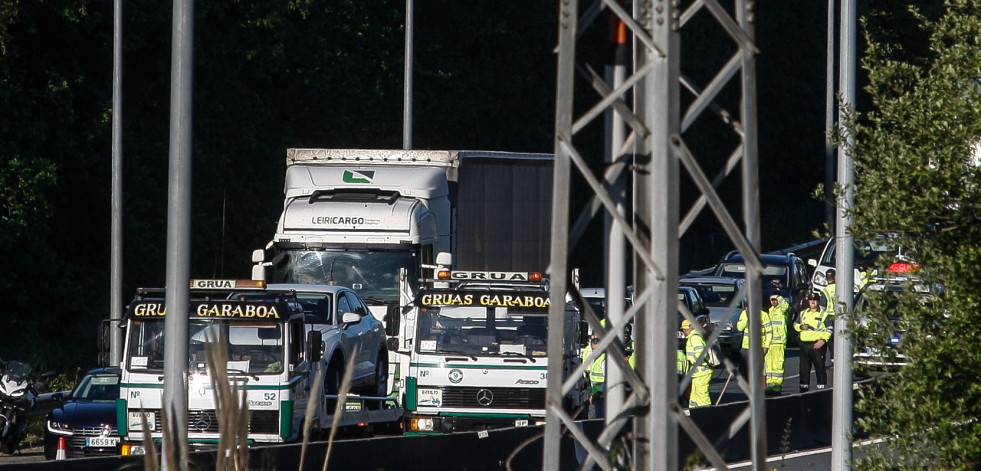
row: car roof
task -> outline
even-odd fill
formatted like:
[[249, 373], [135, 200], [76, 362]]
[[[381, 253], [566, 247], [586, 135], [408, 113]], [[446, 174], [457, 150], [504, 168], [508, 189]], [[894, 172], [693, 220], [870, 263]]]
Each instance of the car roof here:
[[87, 371], [85, 375], [93, 375], [110, 374], [121, 375], [121, 368], [117, 366], [113, 366], [111, 367], [104, 367], [94, 368]]
[[698, 277], [683, 278], [679, 279], [679, 284], [745, 284], [745, 278], [722, 277], [706, 276]]
[[[761, 254], [760, 259], [763, 264], [767, 264], [788, 263], [795, 258], [799, 258], [795, 254], [790, 253], [788, 254]], [[731, 252], [725, 256], [722, 263], [733, 263], [744, 262], [744, 257], [739, 252]]]

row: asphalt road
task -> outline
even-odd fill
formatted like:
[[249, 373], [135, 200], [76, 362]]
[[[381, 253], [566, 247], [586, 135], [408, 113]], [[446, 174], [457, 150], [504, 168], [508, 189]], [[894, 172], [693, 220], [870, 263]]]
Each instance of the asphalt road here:
[[[719, 368], [715, 372], [710, 390], [710, 396], [715, 404], [743, 401], [747, 400], [747, 395], [739, 387], [735, 378], [730, 379], [726, 370]], [[799, 392], [800, 377], [799, 372], [799, 348], [787, 348], [785, 358], [785, 372], [783, 390], [783, 394], [795, 394]], [[828, 387], [833, 387], [833, 367], [828, 367], [827, 371]], [[810, 389], [815, 391], [816, 383], [816, 376], [812, 370], [810, 380]], [[722, 395], [721, 402], [718, 401]]]
[[0, 465], [20, 463], [43, 461], [45, 460], [43, 447], [39, 446], [20, 450], [19, 452], [12, 455], [4, 454], [0, 454]]

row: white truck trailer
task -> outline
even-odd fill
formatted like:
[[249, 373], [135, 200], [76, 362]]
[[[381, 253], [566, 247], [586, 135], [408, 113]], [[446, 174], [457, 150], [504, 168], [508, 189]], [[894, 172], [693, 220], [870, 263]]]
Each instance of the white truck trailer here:
[[[419, 287], [419, 279], [434, 277], [437, 264], [463, 266], [469, 269], [531, 271], [549, 265], [553, 155], [481, 151], [309, 149], [287, 149], [285, 199], [275, 234], [265, 248], [254, 251], [252, 279], [276, 283], [337, 284], [353, 288], [364, 298], [373, 314], [386, 324], [392, 365], [406, 365], [399, 353], [408, 347], [397, 343], [402, 331], [398, 310]], [[390, 390], [405, 386], [400, 380], [405, 370], [393, 366]], [[399, 289], [402, 281], [409, 283], [410, 290]]]

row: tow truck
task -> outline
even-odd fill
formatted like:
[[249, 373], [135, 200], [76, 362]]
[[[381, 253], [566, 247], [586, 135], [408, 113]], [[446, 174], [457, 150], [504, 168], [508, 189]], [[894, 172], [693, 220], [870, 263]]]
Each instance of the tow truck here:
[[[404, 427], [407, 434], [428, 434], [544, 424], [548, 361], [561, 361], [567, 376], [579, 366], [579, 352], [585, 338], [579, 310], [571, 304], [567, 307], [565, 324], [553, 328], [564, 328], [563, 357], [558, 359], [547, 358], [548, 314], [550, 304], [547, 281], [538, 272], [486, 272], [441, 270], [432, 284], [419, 290], [410, 304], [401, 310], [407, 318], [402, 325], [415, 326], [403, 334], [401, 345], [409, 358], [406, 378]], [[581, 378], [578, 385], [565, 399], [565, 406], [571, 411], [588, 399], [588, 385]]]
[[[300, 441], [309, 403], [313, 401], [312, 430], [322, 433], [333, 426], [342, 427], [399, 424], [403, 411], [394, 400], [384, 397], [349, 395], [345, 403], [335, 409], [338, 393], [314, 386], [314, 381], [329, 371], [324, 353], [336, 329], [326, 318], [337, 318], [341, 329], [351, 328], [356, 321], [354, 313], [334, 310], [326, 316], [321, 302], [318, 311], [307, 310], [294, 289], [266, 289], [265, 282], [249, 280], [191, 280], [189, 310], [187, 418], [189, 444], [195, 448], [214, 447], [220, 440], [215, 390], [221, 382], [228, 382], [243, 398], [248, 411], [248, 444]], [[117, 418], [122, 454], [145, 454], [148, 440], [160, 441], [163, 429], [163, 381], [166, 302], [163, 288], [140, 288], [128, 307], [118, 328], [125, 329]], [[216, 367], [215, 358], [223, 359], [225, 368]], [[334, 411], [339, 409], [341, 416], [334, 422]], [[321, 391], [316, 397], [310, 396], [314, 390]]]

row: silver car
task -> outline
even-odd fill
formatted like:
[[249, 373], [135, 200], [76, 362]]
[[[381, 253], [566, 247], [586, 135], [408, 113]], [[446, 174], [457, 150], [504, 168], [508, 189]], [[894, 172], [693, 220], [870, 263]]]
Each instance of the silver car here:
[[740, 313], [745, 308], [745, 293], [739, 296], [746, 281], [741, 278], [719, 277], [692, 277], [678, 280], [681, 287], [692, 287], [698, 292], [705, 306], [708, 310], [713, 331], [719, 331], [718, 343], [723, 353], [737, 359], [741, 346], [743, 334], [736, 326]]
[[[386, 396], [388, 392], [388, 354], [385, 331], [381, 322], [371, 314], [362, 298], [353, 290], [342, 286], [307, 284], [269, 284], [267, 290], [294, 290], [305, 314], [313, 317], [314, 327], [322, 332], [323, 344], [323, 358], [327, 365], [324, 381], [324, 394], [336, 395], [348, 364], [353, 360], [351, 391], [368, 396]], [[377, 405], [377, 401], [369, 401], [368, 406]]]

